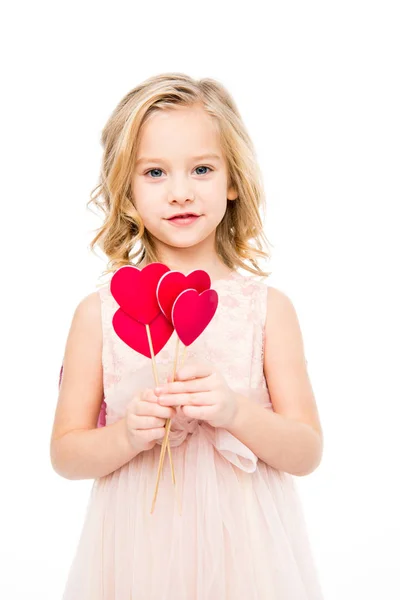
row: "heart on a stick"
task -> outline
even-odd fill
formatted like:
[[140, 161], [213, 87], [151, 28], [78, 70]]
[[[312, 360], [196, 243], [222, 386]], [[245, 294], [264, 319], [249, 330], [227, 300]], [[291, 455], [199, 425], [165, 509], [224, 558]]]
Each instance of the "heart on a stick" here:
[[[128, 265], [117, 270], [111, 281], [110, 290], [112, 295], [120, 307], [114, 314], [112, 322], [114, 330], [121, 340], [134, 350], [152, 360], [155, 383], [159, 386], [155, 357], [169, 340], [173, 332], [174, 328], [162, 312], [158, 304], [156, 291], [160, 278], [171, 269], [161, 263], [151, 263], [141, 270], [137, 267]], [[171, 451], [168, 444], [173, 485], [176, 485], [175, 474]], [[166, 438], [165, 448], [168, 443]]]
[[[151, 359], [151, 352], [146, 327], [134, 319], [120, 308], [114, 314], [112, 323], [115, 331], [119, 338], [135, 351]], [[171, 324], [161, 312], [149, 325], [154, 354], [157, 355], [167, 343], [171, 336], [174, 330]]]
[[177, 271], [170, 271], [164, 274], [160, 279], [156, 291], [158, 303], [161, 310], [168, 320], [172, 322], [172, 311], [174, 303], [177, 298], [184, 290], [193, 289], [200, 293], [211, 288], [211, 282], [209, 274], [203, 270], [195, 270], [186, 275]]
[[208, 325], [212, 319], [217, 309], [218, 303], [218, 295], [215, 290], [209, 289], [199, 294], [196, 290], [190, 289], [182, 292], [175, 301], [172, 310], [172, 318], [173, 324], [179, 338], [185, 346], [189, 346], [198, 338]]
[[114, 274], [110, 283], [110, 290], [114, 298], [123, 311], [132, 318], [144, 325], [149, 324], [160, 314], [160, 308], [158, 304], [156, 292], [159, 281], [162, 276], [170, 270], [167, 266], [161, 263], [151, 263], [142, 269], [129, 265], [124, 266], [118, 269]]

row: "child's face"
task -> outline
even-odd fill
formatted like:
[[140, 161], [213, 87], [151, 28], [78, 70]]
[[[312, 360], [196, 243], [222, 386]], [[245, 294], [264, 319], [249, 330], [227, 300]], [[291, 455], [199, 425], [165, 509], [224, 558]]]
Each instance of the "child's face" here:
[[[191, 247], [206, 241], [214, 245], [215, 231], [225, 214], [228, 200], [234, 200], [238, 193], [232, 188], [228, 188], [228, 178], [227, 165], [223, 156], [215, 123], [202, 107], [195, 107], [181, 107], [171, 110], [154, 113], [142, 128], [138, 146], [137, 158], [132, 177], [132, 186], [135, 205], [143, 221], [145, 227], [154, 239], [158, 249], [162, 252], [163, 246], [185, 248]], [[199, 216], [190, 222], [167, 220], [177, 214], [193, 213]], [[198, 160], [194, 157], [215, 154], [221, 158], [205, 157]]]

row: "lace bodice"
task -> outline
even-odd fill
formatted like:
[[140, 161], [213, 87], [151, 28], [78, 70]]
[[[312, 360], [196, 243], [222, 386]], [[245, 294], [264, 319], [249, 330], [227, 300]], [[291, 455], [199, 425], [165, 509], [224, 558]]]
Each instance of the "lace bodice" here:
[[[270, 407], [268, 390], [263, 370], [264, 336], [268, 287], [265, 282], [250, 276], [246, 276], [234, 272], [227, 278], [214, 281], [212, 286], [218, 293], [219, 301], [217, 310], [212, 321], [201, 335], [186, 351], [186, 362], [196, 359], [209, 361], [221, 371], [231, 388], [238, 392], [249, 395], [256, 401]], [[111, 294], [109, 283], [99, 289], [102, 313], [103, 343], [102, 357], [105, 404], [99, 419], [99, 425], [115, 422], [125, 414], [126, 406], [136, 392], [147, 387], [155, 387], [151, 360], [130, 349], [117, 335], [112, 327], [112, 318], [119, 306]], [[156, 357], [158, 375], [160, 383], [165, 382], [172, 371], [175, 354], [177, 337], [175, 331], [169, 341]], [[178, 415], [173, 421], [171, 433], [171, 446], [178, 435], [178, 431], [183, 429], [190, 431], [195, 425], [187, 425], [187, 421], [183, 415]]]

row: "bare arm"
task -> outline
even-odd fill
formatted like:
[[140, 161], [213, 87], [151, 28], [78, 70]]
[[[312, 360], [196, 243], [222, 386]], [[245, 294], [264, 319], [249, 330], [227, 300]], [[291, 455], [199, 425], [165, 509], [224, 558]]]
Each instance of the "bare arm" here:
[[129, 441], [125, 418], [111, 425], [97, 428], [97, 421], [103, 399], [102, 366], [101, 358], [102, 346], [101, 308], [99, 294], [96, 292], [83, 299], [75, 310], [66, 345], [63, 364], [63, 373], [52, 433], [50, 451], [52, 466], [57, 473], [68, 479], [89, 479], [102, 477], [116, 470], [128, 462], [138, 454]]
[[315, 470], [321, 461], [323, 446], [323, 436], [311, 383], [308, 376], [301, 331], [295, 310], [289, 298], [282, 292], [270, 286], [268, 292], [268, 304], [265, 337], [264, 370], [273, 407], [275, 412], [268, 410], [242, 396], [238, 396], [238, 408], [233, 422], [227, 429], [255, 453], [262, 460], [274, 468], [299, 476], [308, 474]]
[[105, 476], [113, 472], [128, 462], [139, 453], [133, 449], [126, 435], [126, 424], [124, 418], [115, 423], [96, 429], [76, 431], [69, 432], [53, 442], [52, 457], [53, 468], [59, 474], [68, 479], [93, 479]]

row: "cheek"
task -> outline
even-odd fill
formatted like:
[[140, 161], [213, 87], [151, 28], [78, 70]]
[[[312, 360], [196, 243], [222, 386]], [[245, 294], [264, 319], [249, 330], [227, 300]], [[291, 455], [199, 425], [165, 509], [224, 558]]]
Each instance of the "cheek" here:
[[218, 181], [214, 188], [212, 185], [209, 190], [205, 199], [210, 211], [218, 220], [222, 220], [227, 208], [228, 201], [226, 197], [226, 187], [224, 182]]
[[150, 209], [149, 208], [149, 204], [139, 202], [136, 206], [137, 209], [141, 218], [146, 229], [150, 229], [154, 226], [155, 216], [154, 211]]
[[214, 205], [213, 206], [212, 211], [215, 217], [215, 219], [218, 223], [221, 222], [226, 212], [227, 208], [227, 200], [225, 200], [223, 196], [217, 201], [214, 201]]
[[153, 194], [150, 195], [144, 185], [141, 190], [139, 185], [135, 188], [134, 201], [134, 205], [140, 216], [146, 229], [152, 230], [160, 220], [160, 202], [157, 201], [157, 197]]

